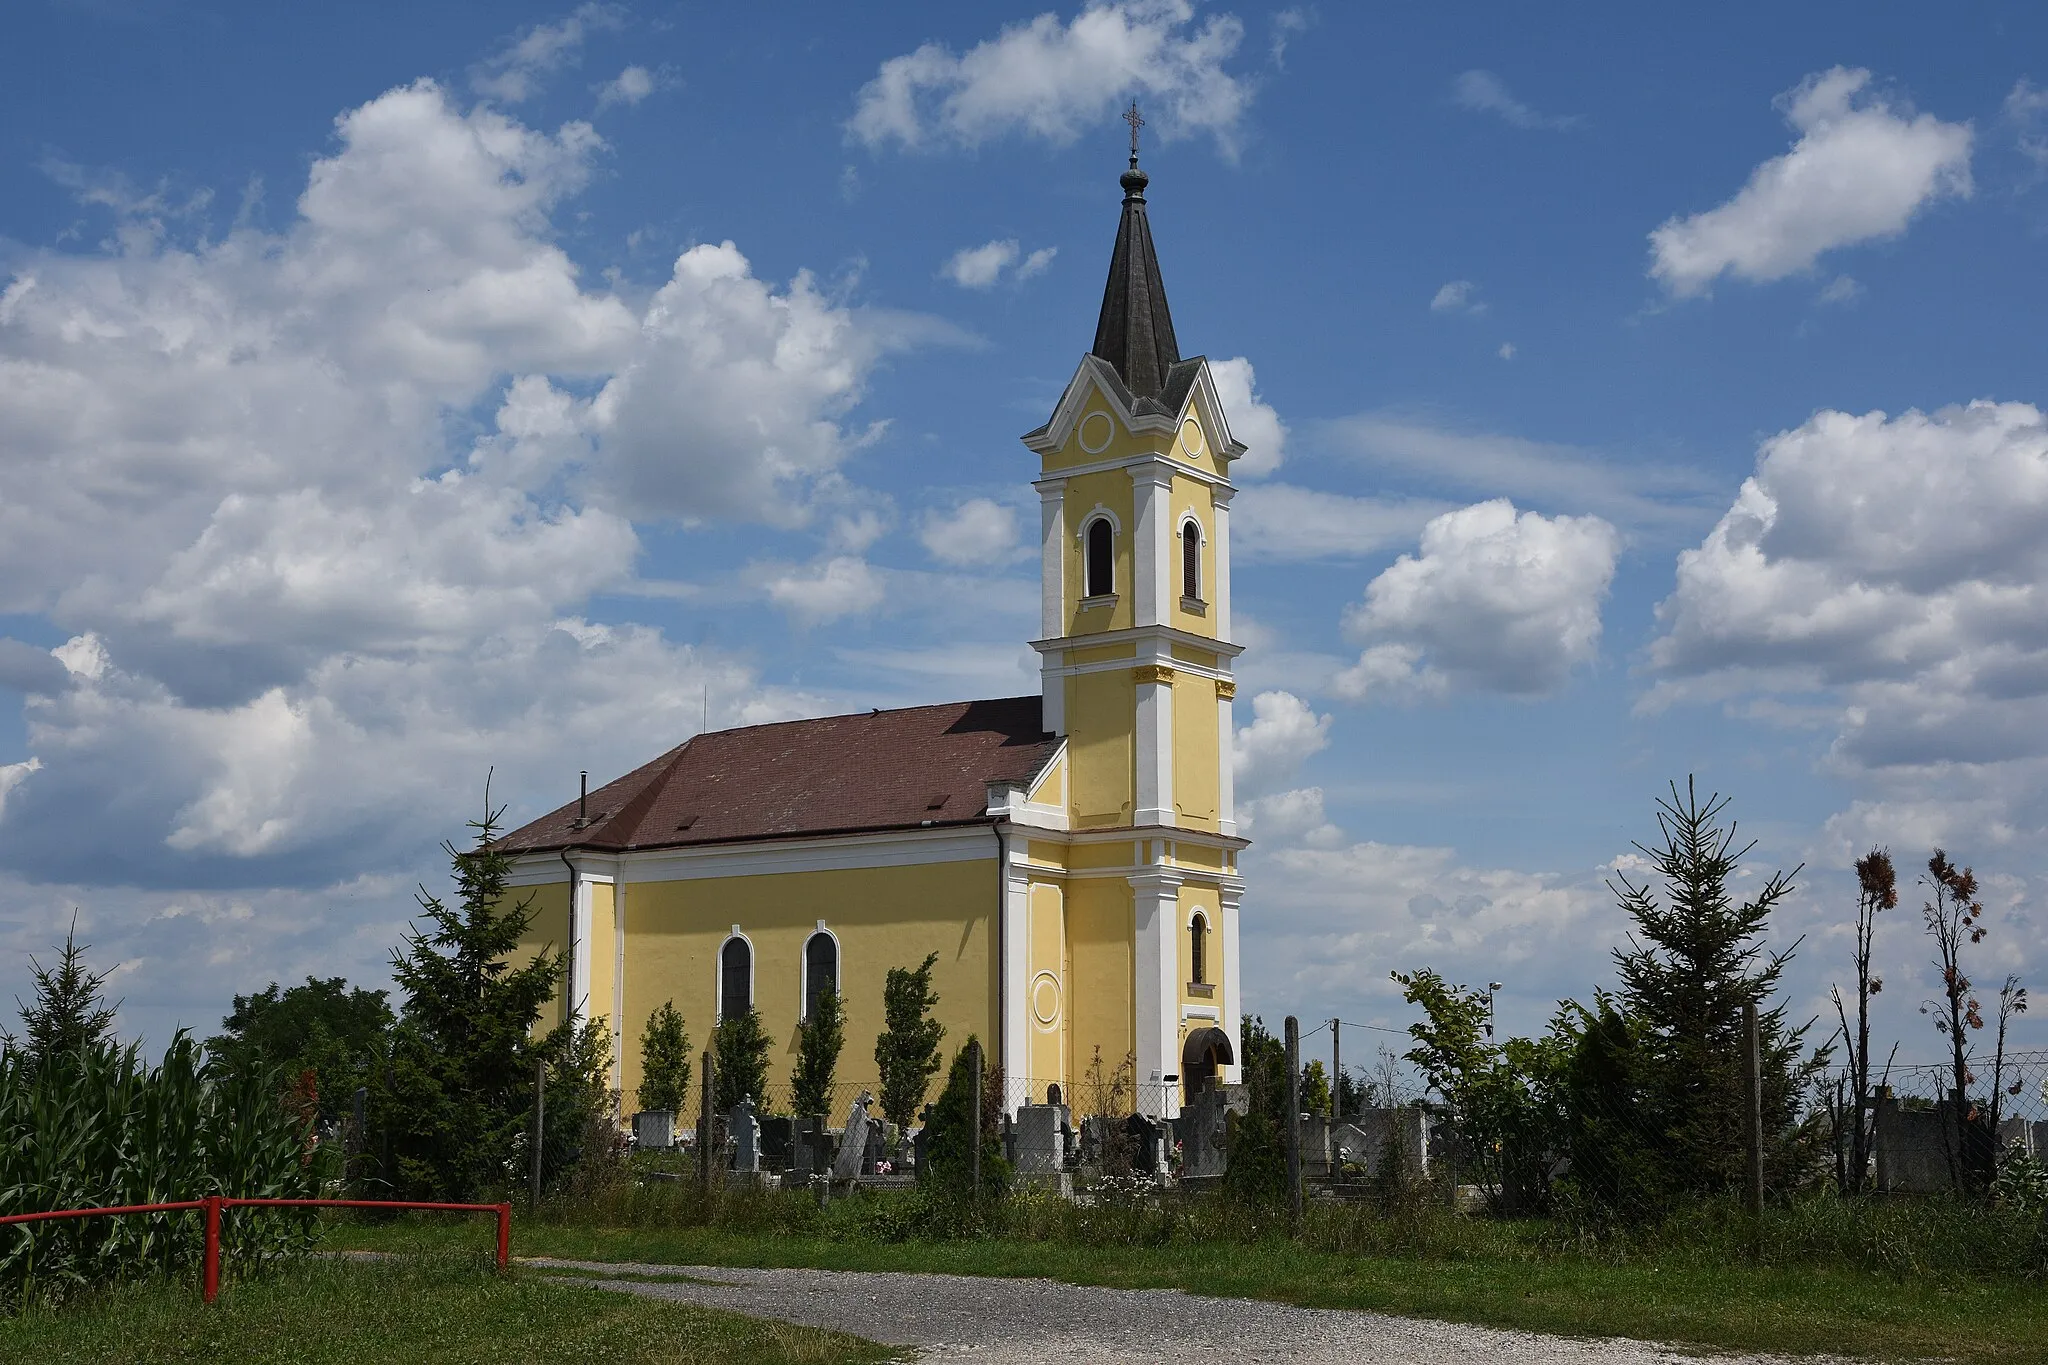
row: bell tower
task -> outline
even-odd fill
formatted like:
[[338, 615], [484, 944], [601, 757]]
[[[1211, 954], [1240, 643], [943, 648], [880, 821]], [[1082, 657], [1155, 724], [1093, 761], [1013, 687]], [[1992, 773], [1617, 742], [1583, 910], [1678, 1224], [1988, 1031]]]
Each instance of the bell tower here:
[[[1184, 1034], [1202, 1025], [1235, 1041], [1238, 1034], [1236, 971], [1237, 839], [1231, 771], [1233, 666], [1242, 647], [1230, 639], [1229, 470], [1246, 448], [1232, 436], [1205, 357], [1181, 357], [1148, 218], [1148, 176], [1138, 165], [1135, 107], [1130, 164], [1121, 177], [1121, 213], [1095, 335], [1048, 423], [1021, 439], [1041, 459], [1042, 583], [1041, 669], [1044, 727], [1067, 738], [1066, 818], [1078, 859], [1083, 845], [1124, 844], [1129, 856], [1094, 855], [1105, 869], [1120, 866], [1129, 885], [1137, 1084], [1176, 1096]], [[1164, 1097], [1147, 1112], [1168, 1112], [1176, 1101]], [[1235, 1062], [1225, 1047], [1211, 1066]]]

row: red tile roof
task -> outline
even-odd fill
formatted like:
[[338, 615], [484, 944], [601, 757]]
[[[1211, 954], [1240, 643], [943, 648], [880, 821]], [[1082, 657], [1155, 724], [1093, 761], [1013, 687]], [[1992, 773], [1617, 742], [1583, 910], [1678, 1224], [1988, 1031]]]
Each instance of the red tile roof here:
[[699, 845], [795, 836], [970, 824], [987, 821], [985, 784], [992, 781], [1029, 782], [1057, 750], [1058, 738], [1041, 730], [1041, 698], [1030, 696], [898, 709], [761, 725], [702, 734], [588, 795], [588, 824], [578, 829], [575, 800], [503, 837], [499, 847], [510, 853], [586, 848], [613, 851]]

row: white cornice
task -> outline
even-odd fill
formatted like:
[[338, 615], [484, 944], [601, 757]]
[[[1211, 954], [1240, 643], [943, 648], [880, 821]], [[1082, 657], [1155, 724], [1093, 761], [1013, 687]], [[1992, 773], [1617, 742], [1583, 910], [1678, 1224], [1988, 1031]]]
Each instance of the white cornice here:
[[1029, 642], [1032, 648], [1043, 654], [1058, 650], [1162, 640], [1228, 658], [1234, 658], [1243, 652], [1245, 646], [1200, 635], [1171, 626], [1155, 624], [1079, 636], [1063, 636]]
[[[995, 859], [994, 825], [977, 824], [964, 826], [642, 850], [613, 855], [570, 854], [582, 871], [585, 857], [603, 856], [620, 881], [639, 883], [758, 875], [803, 871], [828, 871]], [[518, 855], [507, 884], [529, 886], [567, 882], [568, 870], [555, 852]]]

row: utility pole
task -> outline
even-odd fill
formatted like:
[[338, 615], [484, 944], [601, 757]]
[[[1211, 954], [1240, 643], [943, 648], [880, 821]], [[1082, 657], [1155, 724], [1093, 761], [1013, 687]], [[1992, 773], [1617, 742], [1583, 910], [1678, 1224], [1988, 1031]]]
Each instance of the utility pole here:
[[541, 1196], [543, 1173], [546, 1067], [545, 1060], [536, 1058], [534, 1069], [534, 1083], [531, 1119], [529, 1186], [530, 1209], [537, 1208]]
[[983, 1056], [979, 1039], [970, 1039], [968, 1044], [969, 1056], [970, 1100], [969, 1108], [970, 1124], [970, 1187], [977, 1201], [981, 1191]]
[[1764, 1189], [1762, 1107], [1759, 1020], [1756, 1003], [1750, 1002], [1744, 1005], [1743, 1017], [1744, 1035], [1744, 1065], [1747, 1153], [1747, 1205], [1753, 1217], [1762, 1217]]
[[1284, 1030], [1286, 1061], [1288, 1072], [1286, 1096], [1288, 1108], [1286, 1119], [1286, 1157], [1289, 1194], [1290, 1230], [1298, 1234], [1302, 1222], [1303, 1204], [1301, 1142], [1299, 1023], [1295, 1016], [1290, 1015], [1285, 1018]]
[[1332, 1066], [1330, 1100], [1330, 1115], [1334, 1141], [1334, 1129], [1342, 1121], [1341, 1106], [1341, 1021], [1334, 1017], [1330, 1020], [1332, 1036]]

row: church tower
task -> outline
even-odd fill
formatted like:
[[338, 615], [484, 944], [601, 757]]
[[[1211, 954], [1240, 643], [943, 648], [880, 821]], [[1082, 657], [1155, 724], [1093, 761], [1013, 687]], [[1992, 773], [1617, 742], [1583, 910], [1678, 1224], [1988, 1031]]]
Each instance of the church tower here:
[[1229, 469], [1246, 448], [1232, 437], [1205, 358], [1180, 353], [1147, 214], [1147, 174], [1138, 168], [1135, 112], [1118, 229], [1095, 336], [1048, 424], [1021, 439], [1041, 459], [1042, 581], [1041, 671], [1044, 727], [1066, 739], [1066, 816], [1071, 835], [1069, 901], [1086, 898], [1080, 872], [1096, 850], [1127, 886], [1135, 1076], [1143, 1108], [1166, 1113], [1183, 1090], [1212, 1075], [1232, 1079], [1239, 1031], [1237, 913], [1240, 894], [1231, 770], [1233, 663], [1242, 648], [1230, 639]]

